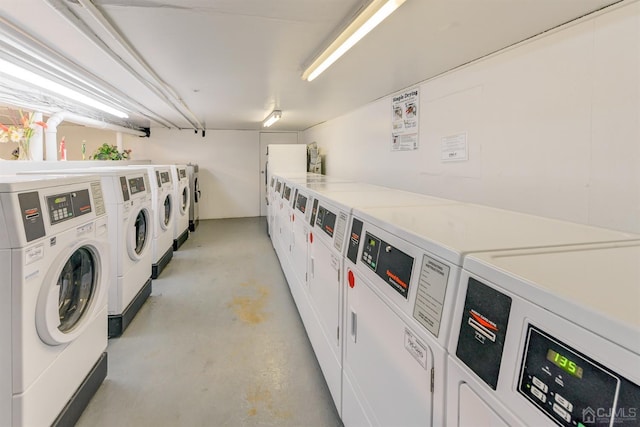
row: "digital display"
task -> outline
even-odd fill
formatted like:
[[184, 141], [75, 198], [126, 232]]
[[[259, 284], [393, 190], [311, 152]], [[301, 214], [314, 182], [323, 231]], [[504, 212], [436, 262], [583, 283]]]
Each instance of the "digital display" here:
[[375, 247], [376, 245], [376, 240], [374, 239], [370, 239], [368, 245], [369, 243], [369, 246]]
[[65, 197], [59, 197], [55, 199], [54, 198], [54, 203], [59, 204], [65, 202], [66, 202], [67, 198]]
[[130, 190], [132, 195], [141, 192], [145, 191], [145, 186], [143, 177], [138, 177], [136, 178], [130, 178], [129, 181]]
[[186, 169], [179, 169], [178, 172], [179, 170], [179, 175], [181, 179], [182, 179], [186, 178]]
[[573, 361], [553, 350], [549, 349], [547, 353], [547, 360], [551, 362], [555, 365], [569, 374], [573, 376], [581, 379], [583, 375], [583, 369], [579, 366]]
[[168, 172], [162, 172], [160, 173], [162, 184], [170, 182], [170, 173]]

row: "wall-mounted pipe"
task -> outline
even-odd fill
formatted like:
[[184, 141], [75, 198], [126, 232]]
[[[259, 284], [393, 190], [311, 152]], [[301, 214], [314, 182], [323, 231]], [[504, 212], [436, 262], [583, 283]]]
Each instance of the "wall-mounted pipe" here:
[[[44, 150], [43, 142], [43, 138], [44, 134], [43, 129], [41, 126], [33, 124], [32, 127], [34, 131], [29, 141], [29, 150], [31, 155], [31, 159], [35, 161], [42, 161], [44, 157], [43, 148]], [[33, 115], [33, 122], [41, 122], [43, 119], [43, 114], [40, 112], [34, 112]]]
[[47, 120], [47, 127], [45, 131], [45, 151], [46, 155], [45, 160], [48, 161], [58, 161], [57, 133], [57, 129], [58, 125], [63, 122], [69, 113], [62, 111], [54, 114]]

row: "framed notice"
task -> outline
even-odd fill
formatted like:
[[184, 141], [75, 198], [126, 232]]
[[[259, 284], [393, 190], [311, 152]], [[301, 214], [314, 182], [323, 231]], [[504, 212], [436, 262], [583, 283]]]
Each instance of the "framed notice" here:
[[391, 151], [397, 151], [416, 150], [419, 145], [419, 88], [415, 88], [396, 95], [392, 99], [392, 136]]
[[468, 160], [468, 151], [467, 132], [458, 134], [442, 137], [441, 142], [441, 161], [445, 162], [458, 161], [464, 161]]

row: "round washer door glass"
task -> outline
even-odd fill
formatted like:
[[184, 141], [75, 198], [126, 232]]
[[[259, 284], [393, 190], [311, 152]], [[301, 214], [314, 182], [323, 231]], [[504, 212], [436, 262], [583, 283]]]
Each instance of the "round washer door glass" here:
[[188, 188], [186, 187], [184, 187], [182, 193], [182, 211], [185, 211], [187, 207], [189, 193], [188, 195]]
[[63, 333], [70, 331], [75, 327], [83, 316], [90, 304], [96, 285], [97, 279], [95, 261], [93, 253], [85, 247], [81, 247], [74, 252], [69, 258], [63, 268], [58, 279], [57, 286], [59, 286], [59, 302], [58, 306], [60, 321], [58, 328]]
[[172, 210], [171, 203], [171, 199], [169, 195], [168, 194], [165, 198], [164, 203], [164, 215], [162, 219], [164, 223], [166, 227], [169, 223], [171, 216], [171, 208]]
[[143, 250], [145, 246], [147, 238], [148, 222], [147, 216], [142, 209], [138, 214], [136, 218], [135, 225], [135, 252], [139, 255]]

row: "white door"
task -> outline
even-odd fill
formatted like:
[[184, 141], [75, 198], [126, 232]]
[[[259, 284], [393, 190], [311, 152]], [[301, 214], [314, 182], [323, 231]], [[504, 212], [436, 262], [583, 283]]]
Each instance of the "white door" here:
[[267, 216], [266, 204], [265, 200], [266, 196], [266, 171], [265, 167], [267, 159], [267, 145], [272, 144], [296, 144], [298, 141], [298, 132], [260, 132], [260, 163], [259, 167], [260, 173], [259, 177], [260, 181], [259, 185], [260, 191], [260, 216]]

